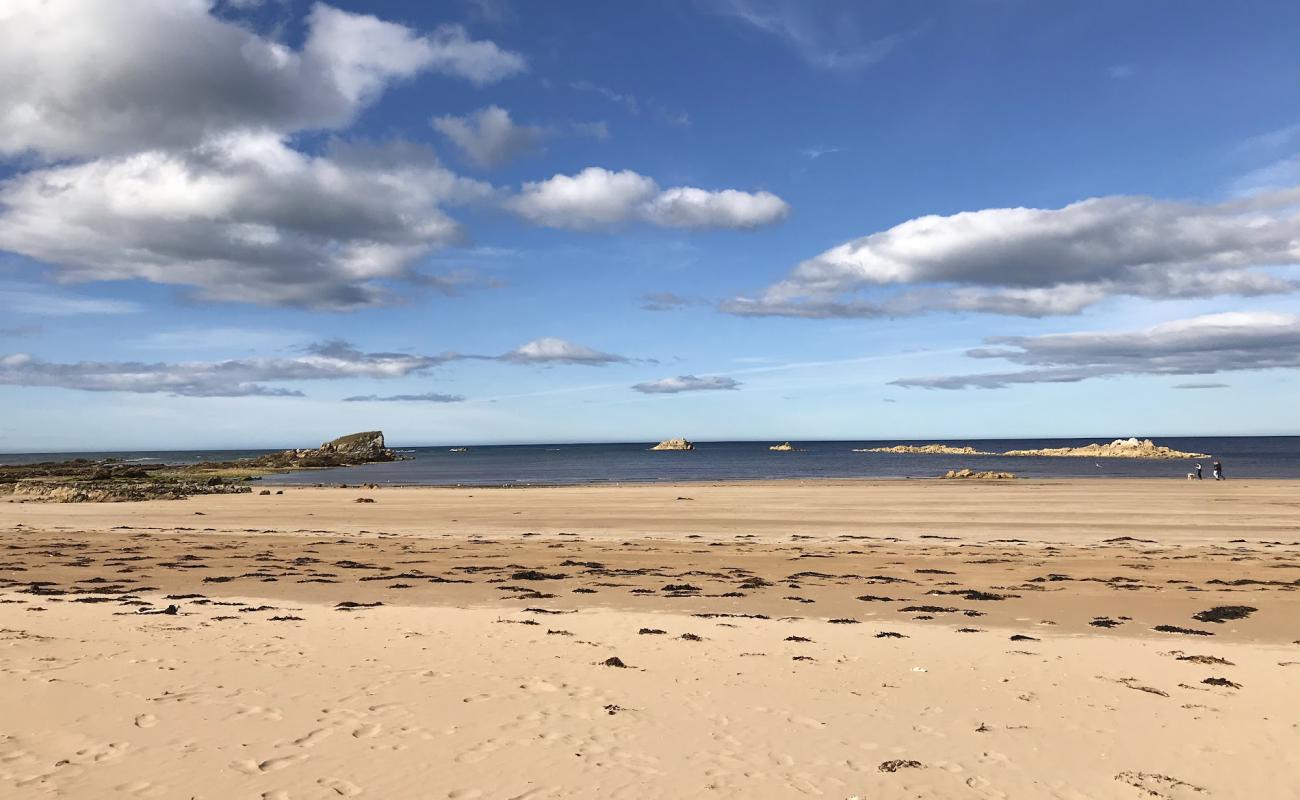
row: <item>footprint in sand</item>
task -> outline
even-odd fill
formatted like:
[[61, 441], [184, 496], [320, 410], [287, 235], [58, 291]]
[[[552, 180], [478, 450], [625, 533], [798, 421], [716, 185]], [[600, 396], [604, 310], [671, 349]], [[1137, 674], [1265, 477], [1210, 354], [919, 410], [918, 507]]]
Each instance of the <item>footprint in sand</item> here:
[[232, 762], [231, 767], [249, 775], [263, 774], [276, 771], [287, 767], [306, 759], [307, 755], [299, 754], [269, 759], [260, 762], [248, 759]]
[[96, 763], [103, 763], [115, 760], [123, 756], [129, 747], [129, 743], [106, 743], [82, 749], [76, 752], [75, 757], [69, 760], [79, 764]]
[[381, 724], [377, 723], [368, 723], [360, 726], [351, 733], [354, 738], [371, 738], [376, 736], [381, 732], [382, 728]]
[[978, 796], [992, 800], [1004, 800], [1009, 796], [1004, 792], [994, 788], [989, 780], [979, 776], [975, 776], [965, 780], [965, 785], [978, 794]]
[[164, 797], [168, 794], [168, 790], [164, 787], [147, 781], [138, 781], [131, 783], [121, 785], [114, 787], [116, 791], [144, 798], [159, 798]]
[[141, 728], [152, 728], [158, 724], [158, 720], [154, 715], [146, 713], [136, 716], [134, 720], [134, 726]]
[[292, 745], [300, 747], [311, 747], [328, 737], [333, 733], [332, 729], [326, 728], [322, 728], [313, 730], [307, 734], [292, 741]]
[[257, 706], [242, 706], [237, 709], [236, 714], [237, 717], [246, 717], [248, 716], [260, 718], [269, 721], [282, 721], [282, 713], [280, 709]]
[[351, 797], [359, 795], [363, 792], [362, 788], [356, 784], [340, 778], [329, 777], [318, 780], [318, 784], [333, 791], [337, 796]]

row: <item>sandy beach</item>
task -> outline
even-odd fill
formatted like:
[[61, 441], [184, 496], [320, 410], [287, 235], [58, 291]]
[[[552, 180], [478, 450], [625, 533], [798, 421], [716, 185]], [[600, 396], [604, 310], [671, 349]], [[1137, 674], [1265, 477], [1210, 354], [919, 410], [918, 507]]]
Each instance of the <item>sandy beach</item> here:
[[0, 502], [0, 793], [7, 797], [387, 798], [428, 797], [1289, 798], [1300, 770], [1300, 561], [1300, 484], [1278, 480], [1211, 482], [1097, 479], [1069, 481], [804, 481], [519, 489], [311, 488], [155, 502], [72, 505]]

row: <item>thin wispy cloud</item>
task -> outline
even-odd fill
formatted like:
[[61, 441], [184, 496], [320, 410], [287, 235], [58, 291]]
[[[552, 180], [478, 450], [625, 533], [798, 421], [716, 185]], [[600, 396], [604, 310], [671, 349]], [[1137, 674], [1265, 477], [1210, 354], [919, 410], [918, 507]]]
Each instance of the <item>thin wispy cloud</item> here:
[[[1242, 312], [1207, 315], [1164, 323], [1142, 330], [1084, 332], [1035, 336], [989, 337], [985, 346], [967, 351], [971, 358], [1007, 361], [1028, 368], [1013, 372], [979, 373], [899, 379], [892, 384], [908, 388], [957, 389], [973, 388], [998, 389], [1017, 384], [1050, 383], [1074, 383], [1095, 378], [1147, 375], [1204, 375], [1255, 370], [1300, 369], [1300, 316], [1267, 312]], [[1187, 384], [1182, 388], [1213, 388], [1206, 384]]]
[[815, 147], [802, 148], [799, 152], [809, 160], [815, 160], [824, 156], [839, 153], [846, 152], [848, 148], [840, 147], [813, 146]]
[[429, 403], [457, 403], [462, 402], [466, 399], [461, 395], [445, 394], [430, 392], [418, 394], [404, 394], [381, 396], [372, 394], [353, 396], [343, 398], [343, 402], [398, 402]]
[[246, 358], [206, 361], [149, 362], [103, 361], [52, 362], [22, 352], [0, 356], [0, 385], [60, 388], [99, 392], [160, 393], [192, 397], [303, 397], [302, 390], [269, 384], [358, 379], [389, 380], [417, 376], [451, 362], [480, 361], [522, 365], [573, 365], [602, 366], [632, 362], [626, 357], [602, 352], [561, 339], [545, 338], [529, 342], [502, 355], [480, 355], [448, 351], [433, 355], [392, 352], [363, 352], [345, 340], [333, 340], [309, 344], [299, 356]]
[[912, 37], [918, 34], [919, 30], [889, 32], [881, 35], [866, 31], [866, 23], [857, 16], [854, 5], [845, 6], [842, 14], [825, 14], [821, 4], [788, 3], [777, 0], [725, 0], [707, 7], [725, 16], [778, 39], [793, 49], [810, 64], [828, 70], [854, 70], [867, 68], [885, 59]]
[[143, 310], [139, 304], [125, 300], [87, 297], [52, 291], [43, 287], [25, 286], [0, 286], [0, 305], [11, 312], [40, 316], [66, 317], [88, 315], [116, 315], [137, 313]]
[[683, 111], [669, 108], [656, 100], [644, 100], [631, 93], [617, 91], [608, 87], [585, 80], [569, 82], [570, 89], [580, 92], [596, 95], [620, 107], [631, 116], [646, 116], [670, 126], [688, 127], [692, 124], [689, 114]]

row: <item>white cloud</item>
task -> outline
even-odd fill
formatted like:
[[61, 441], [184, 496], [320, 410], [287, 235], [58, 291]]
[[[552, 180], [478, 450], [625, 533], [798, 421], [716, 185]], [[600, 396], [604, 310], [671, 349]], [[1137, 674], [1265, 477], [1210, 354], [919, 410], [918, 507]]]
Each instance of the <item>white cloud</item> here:
[[574, 176], [558, 174], [544, 181], [524, 183], [520, 193], [505, 202], [508, 208], [533, 223], [551, 227], [585, 229], [616, 224], [628, 220], [640, 205], [652, 198], [658, 191], [657, 184], [651, 179], [629, 170], [615, 172], [597, 167], [589, 167]]
[[742, 384], [731, 378], [719, 376], [707, 377], [701, 377], [693, 375], [684, 375], [635, 384], [631, 388], [636, 391], [645, 394], [673, 394], [685, 392], [728, 390], [737, 390]]
[[52, 158], [114, 154], [146, 149], [191, 147], [214, 135], [236, 130], [294, 131], [345, 126], [391, 82], [430, 70], [483, 84], [516, 74], [527, 68], [523, 58], [488, 41], [472, 41], [460, 26], [442, 26], [426, 36], [404, 26], [317, 3], [306, 17], [307, 34], [300, 52], [213, 16], [206, 0], [9, 0], [0, 8], [0, 155], [33, 152]]
[[666, 190], [649, 202], [642, 211], [646, 219], [658, 225], [682, 227], [751, 228], [775, 223], [785, 218], [789, 212], [789, 206], [780, 197], [765, 191], [750, 193], [735, 190], [709, 191], [691, 187], [679, 187]]
[[[1206, 375], [1245, 370], [1300, 369], [1300, 316], [1268, 312], [1232, 312], [1182, 319], [1134, 331], [1108, 331], [988, 338], [986, 347], [969, 350], [968, 357], [1004, 360], [1030, 368], [1015, 372], [985, 373], [900, 379], [892, 383], [906, 387], [943, 389], [996, 388], [1025, 383], [1072, 383], [1092, 378], [1131, 375]], [[1183, 384], [1181, 388], [1214, 388], [1222, 384]]]
[[750, 228], [778, 222], [788, 214], [789, 206], [777, 196], [767, 192], [750, 193], [733, 190], [709, 191], [691, 187], [677, 187], [661, 191], [655, 180], [629, 170], [614, 172], [598, 167], [589, 167], [574, 176], [558, 174], [544, 181], [525, 183], [519, 193], [506, 201], [506, 207], [535, 224], [579, 230], [610, 226], [636, 219], [664, 226], [691, 227]]
[[[820, 317], [864, 317], [955, 310], [1034, 316], [1075, 313], [1112, 295], [1132, 295], [1155, 298], [1254, 295], [1295, 291], [1297, 285], [1259, 268], [1300, 263], [1300, 217], [1295, 210], [1295, 190], [1257, 196], [1248, 201], [1205, 205], [1120, 196], [1089, 199], [1059, 209], [999, 208], [912, 219], [886, 230], [841, 244], [798, 265], [787, 279], [771, 286], [757, 298], [739, 297], [723, 304], [723, 310], [736, 314]], [[902, 288], [908, 290], [867, 298], [853, 296], [857, 291]]]
[[494, 167], [507, 162], [518, 156], [538, 150], [544, 134], [544, 130], [536, 126], [518, 125], [512, 120], [508, 111], [493, 105], [463, 117], [449, 115], [436, 117], [432, 121], [433, 127], [446, 136], [463, 151], [470, 160], [481, 167]]
[[613, 363], [624, 363], [630, 360], [625, 357], [599, 351], [555, 337], [544, 337], [529, 342], [506, 354], [499, 357], [500, 360], [523, 364], [572, 364], [601, 366]]
[[376, 148], [338, 145], [324, 156], [309, 156], [288, 147], [277, 135], [231, 134], [188, 153], [155, 150], [27, 172], [0, 185], [0, 247], [50, 264], [62, 279], [75, 281], [140, 279], [156, 283], [193, 287], [202, 299], [327, 308], [351, 308], [385, 301], [382, 281], [410, 279], [412, 263], [433, 248], [460, 240], [460, 226], [444, 214], [438, 204], [474, 201], [489, 196], [490, 186], [452, 175], [422, 148], [398, 145]]

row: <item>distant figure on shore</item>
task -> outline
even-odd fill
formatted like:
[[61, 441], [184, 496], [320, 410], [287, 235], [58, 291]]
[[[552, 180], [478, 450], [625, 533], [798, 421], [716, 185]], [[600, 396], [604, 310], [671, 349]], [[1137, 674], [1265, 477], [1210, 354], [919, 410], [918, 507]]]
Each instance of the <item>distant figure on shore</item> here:
[[1225, 480], [1223, 473], [1221, 462], [1216, 460], [1212, 465], [1213, 475], [1215, 480]]
[[1203, 479], [1202, 469], [1202, 465], [1198, 462], [1195, 466], [1195, 471], [1196, 479], [1199, 480]]

